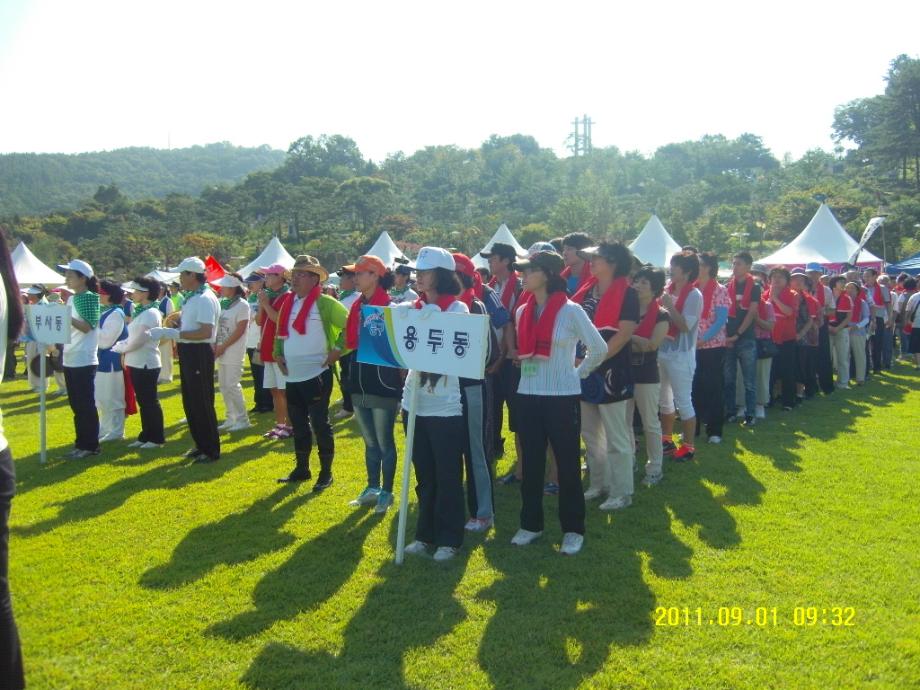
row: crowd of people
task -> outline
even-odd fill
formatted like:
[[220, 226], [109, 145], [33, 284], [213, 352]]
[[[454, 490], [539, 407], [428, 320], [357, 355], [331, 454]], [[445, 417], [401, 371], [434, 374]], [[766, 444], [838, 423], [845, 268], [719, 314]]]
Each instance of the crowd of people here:
[[[185, 455], [197, 464], [219, 460], [222, 434], [249, 433], [260, 414], [273, 414], [273, 426], [259, 430], [267, 439], [292, 442], [293, 468], [279, 482], [313, 481], [311, 458], [315, 445], [319, 468], [311, 491], [322, 492], [333, 484], [336, 447], [332, 422], [354, 416], [363, 441], [367, 484], [356, 488], [352, 506], [385, 513], [392, 507], [397, 454], [395, 426], [415, 411], [413, 449], [418, 515], [415, 536], [405, 551], [447, 561], [461, 548], [466, 533], [483, 533], [494, 527], [494, 486], [520, 483], [521, 509], [513, 544], [525, 547], [545, 531], [544, 496], [557, 495], [563, 554], [577, 554], [584, 541], [586, 505], [613, 512], [632, 505], [638, 483], [651, 489], [663, 480], [666, 458], [678, 463], [695, 460], [705, 444], [720, 444], [727, 424], [753, 430], [768, 414], [784, 414], [811, 399], [864, 384], [903, 356], [920, 366], [920, 297], [916, 279], [851, 268], [836, 276], [817, 263], [793, 270], [757, 265], [746, 251], [733, 255], [729, 280], [719, 281], [719, 256], [687, 246], [670, 258], [668, 270], [641, 264], [625, 245], [575, 233], [535, 245], [523, 257], [509, 244], [494, 243], [482, 256], [489, 268], [477, 268], [469, 256], [437, 247], [422, 247], [413, 266], [366, 255], [337, 270], [338, 286], [329, 284], [330, 273], [315, 256], [299, 255], [290, 269], [277, 263], [245, 276], [231, 272], [209, 285], [203, 260], [190, 256], [173, 270], [180, 275], [174, 289], [143, 276], [123, 285], [96, 277], [90, 264], [76, 258], [63, 266], [72, 333], [61, 354], [62, 383], [73, 412], [75, 439], [70, 459], [97, 455], [105, 443], [125, 439], [125, 415], [139, 410], [141, 432], [127, 444], [142, 451], [162, 448], [166, 440], [157, 387], [170, 379], [174, 352], [178, 360], [185, 422], [194, 445]], [[486, 315], [491, 329], [484, 377], [476, 380], [369, 364], [357, 360], [363, 305]], [[251, 410], [244, 401], [242, 379], [247, 358], [254, 386]], [[23, 296], [31, 303], [49, 299], [44, 289], [36, 285]], [[342, 396], [342, 407], [330, 417], [336, 377]], [[513, 455], [510, 471], [497, 478], [496, 461]], [[219, 389], [227, 416], [218, 421], [214, 401]]]

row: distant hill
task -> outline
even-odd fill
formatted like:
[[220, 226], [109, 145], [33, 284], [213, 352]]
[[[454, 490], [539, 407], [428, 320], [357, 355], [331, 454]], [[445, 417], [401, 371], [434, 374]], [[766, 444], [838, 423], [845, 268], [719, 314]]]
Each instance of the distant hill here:
[[16, 214], [38, 214], [58, 210], [72, 210], [92, 196], [100, 185], [116, 184], [124, 194], [131, 198], [160, 197], [172, 193], [199, 194], [205, 186], [238, 182], [251, 172], [276, 168], [283, 162], [286, 153], [266, 146], [255, 148], [236, 147], [228, 143], [216, 143], [203, 146], [169, 150], [146, 148], [128, 148], [111, 151], [74, 154], [34, 154], [26, 153], [0, 154], [0, 217]]

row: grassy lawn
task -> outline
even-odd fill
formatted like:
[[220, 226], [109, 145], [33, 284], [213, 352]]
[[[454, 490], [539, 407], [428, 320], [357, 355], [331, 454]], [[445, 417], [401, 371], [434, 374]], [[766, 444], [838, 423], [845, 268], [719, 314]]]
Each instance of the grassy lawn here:
[[[548, 532], [540, 542], [523, 549], [510, 546], [520, 504], [517, 487], [496, 487], [497, 529], [485, 537], [468, 537], [460, 557], [444, 565], [409, 557], [402, 567], [392, 564], [397, 512], [381, 517], [346, 505], [364, 486], [363, 449], [354, 421], [337, 424], [336, 484], [321, 496], [274, 482], [292, 468], [291, 442], [263, 440], [266, 415], [255, 430], [226, 437], [222, 459], [214, 465], [190, 465], [180, 457], [189, 446], [176, 382], [163, 391], [169, 440], [161, 451], [138, 451], [108, 444], [101, 456], [82, 461], [59, 460], [74, 435], [66, 400], [53, 397], [48, 411], [50, 464], [39, 465], [37, 400], [21, 380], [4, 384], [0, 395], [7, 435], [17, 460], [19, 487], [11, 520], [11, 580], [30, 686], [37, 688], [590, 688], [920, 688], [920, 377], [904, 364], [865, 387], [811, 402], [791, 415], [775, 411], [757, 430], [728, 429], [722, 446], [703, 446], [694, 464], [666, 466], [665, 480], [652, 490], [639, 487], [632, 508], [610, 515], [590, 504], [585, 549], [575, 558], [560, 557], [556, 499], [546, 498]], [[795, 607], [817, 606], [814, 625], [795, 625]], [[851, 626], [833, 626], [833, 607], [852, 607]], [[680, 625], [659, 625], [660, 607], [680, 609]], [[768, 625], [756, 625], [756, 607], [767, 607]], [[140, 421], [132, 416], [127, 431], [135, 434]]]

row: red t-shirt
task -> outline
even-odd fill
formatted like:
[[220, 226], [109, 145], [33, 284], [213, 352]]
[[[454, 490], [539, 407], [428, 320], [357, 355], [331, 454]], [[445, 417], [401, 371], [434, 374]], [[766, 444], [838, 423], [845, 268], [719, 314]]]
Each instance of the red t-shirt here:
[[775, 326], [773, 332], [773, 341], [778, 344], [790, 341], [795, 341], [797, 337], [796, 324], [796, 320], [798, 308], [799, 295], [787, 287], [777, 295], [772, 295], [774, 302], [778, 300], [783, 304], [791, 308], [789, 315], [782, 313], [781, 309], [774, 305], [775, 319]]

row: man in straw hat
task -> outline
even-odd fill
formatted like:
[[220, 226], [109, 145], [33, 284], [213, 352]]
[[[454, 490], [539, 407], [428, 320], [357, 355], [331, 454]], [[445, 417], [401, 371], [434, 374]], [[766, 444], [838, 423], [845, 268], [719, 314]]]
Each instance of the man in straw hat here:
[[285, 295], [278, 309], [277, 330], [273, 356], [285, 375], [288, 416], [292, 424], [295, 452], [295, 469], [280, 482], [306, 481], [310, 479], [309, 459], [315, 439], [320, 463], [320, 473], [312, 491], [321, 492], [333, 483], [332, 466], [334, 451], [334, 437], [328, 414], [333, 376], [331, 368], [344, 351], [344, 332], [348, 311], [338, 300], [322, 293], [322, 284], [328, 279], [328, 271], [312, 256], [298, 255], [291, 272], [292, 290]]

